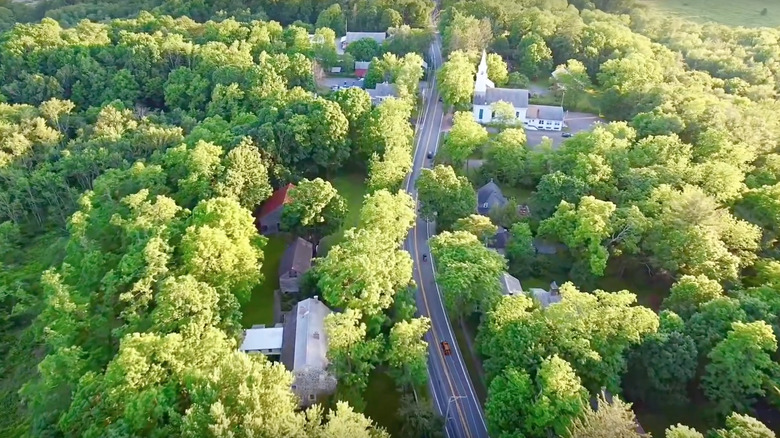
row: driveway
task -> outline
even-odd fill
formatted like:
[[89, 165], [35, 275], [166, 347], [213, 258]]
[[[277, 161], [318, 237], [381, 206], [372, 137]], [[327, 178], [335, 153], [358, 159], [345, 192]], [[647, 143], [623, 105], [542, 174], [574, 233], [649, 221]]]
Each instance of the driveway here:
[[564, 122], [566, 126], [565, 130], [561, 132], [557, 131], [548, 131], [540, 130], [534, 131], [530, 130], [526, 130], [527, 143], [529, 147], [533, 147], [539, 145], [545, 136], [553, 140], [553, 148], [557, 148], [566, 138], [562, 137], [562, 132], [567, 132], [574, 134], [584, 131], [590, 131], [598, 123], [605, 123], [605, 120], [594, 114], [575, 112], [567, 112]]

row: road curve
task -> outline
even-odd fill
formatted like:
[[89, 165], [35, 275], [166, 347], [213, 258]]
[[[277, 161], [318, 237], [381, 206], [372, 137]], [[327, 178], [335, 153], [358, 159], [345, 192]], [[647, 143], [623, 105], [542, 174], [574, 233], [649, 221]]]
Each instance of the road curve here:
[[[430, 317], [432, 327], [426, 337], [429, 347], [429, 388], [433, 397], [435, 407], [445, 418], [446, 434], [448, 438], [488, 438], [484, 416], [444, 307], [439, 288], [435, 281], [435, 262], [430, 256], [428, 241], [434, 230], [434, 225], [418, 218], [405, 242], [405, 247], [410, 253], [414, 262], [414, 278], [417, 285], [417, 303], [419, 314]], [[435, 154], [440, 140], [444, 114], [435, 83], [435, 72], [442, 64], [441, 37], [437, 34], [431, 47], [428, 80], [429, 87], [424, 91], [423, 102], [418, 114], [412, 170], [405, 182], [405, 188], [414, 198], [417, 204], [417, 193], [414, 184], [422, 168], [430, 167], [431, 161], [427, 157], [428, 153]], [[444, 356], [441, 341], [449, 342], [452, 352], [450, 356]], [[423, 261], [423, 254], [428, 255], [428, 261]]]

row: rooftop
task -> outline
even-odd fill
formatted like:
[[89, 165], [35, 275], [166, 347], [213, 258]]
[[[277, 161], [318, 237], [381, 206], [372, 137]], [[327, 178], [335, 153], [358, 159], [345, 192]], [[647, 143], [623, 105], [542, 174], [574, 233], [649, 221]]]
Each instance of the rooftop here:
[[477, 190], [477, 194], [478, 212], [481, 214], [486, 214], [492, 208], [498, 206], [500, 207], [505, 205], [507, 201], [498, 185], [492, 181], [489, 182]]
[[286, 249], [281, 259], [278, 272], [280, 276], [287, 272], [294, 270], [300, 274], [304, 273], [310, 269], [312, 265], [311, 261], [313, 254], [313, 244], [302, 238], [298, 237]]
[[520, 281], [515, 277], [505, 272], [501, 276], [500, 281], [503, 292], [504, 295], [508, 295], [513, 296], [522, 293], [523, 291]]
[[264, 202], [258, 212], [257, 217], [261, 219], [285, 204], [289, 202], [289, 190], [295, 186], [290, 183], [276, 190], [269, 199]]
[[394, 97], [398, 96], [398, 92], [397, 88], [395, 84], [390, 84], [386, 82], [382, 83], [378, 83], [374, 89], [365, 89], [372, 98], [393, 96]]
[[524, 108], [528, 107], [529, 91], [524, 89], [491, 88], [487, 88], [486, 92], [484, 96], [475, 96], [474, 100], [474, 104], [481, 105], [489, 105], [500, 101], [504, 101], [510, 103], [516, 108]]
[[529, 105], [526, 114], [526, 118], [531, 119], [535, 119], [559, 121], [563, 121], [565, 113], [562, 107], [558, 106], [534, 105]]
[[529, 291], [532, 296], [539, 301], [542, 307], [545, 308], [552, 304], [560, 302], [562, 298], [560, 294], [554, 294], [549, 291], [539, 288], [531, 288]]
[[299, 302], [291, 313], [290, 318], [294, 315], [296, 320], [295, 341], [295, 347], [292, 370], [300, 369], [307, 367], [324, 369], [328, 366], [327, 353], [327, 338], [324, 328], [324, 319], [331, 312], [326, 305], [314, 297]]
[[283, 334], [283, 327], [274, 327], [272, 328], [256, 328], [246, 329], [244, 333], [244, 338], [239, 349], [243, 351], [278, 350], [282, 348]]

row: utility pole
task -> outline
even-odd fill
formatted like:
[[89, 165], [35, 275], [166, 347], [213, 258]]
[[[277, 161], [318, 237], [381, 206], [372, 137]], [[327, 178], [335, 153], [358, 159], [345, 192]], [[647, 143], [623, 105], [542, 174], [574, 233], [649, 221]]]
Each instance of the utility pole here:
[[450, 408], [452, 402], [458, 399], [467, 398], [464, 396], [458, 396], [454, 395], [449, 398], [446, 411], [445, 418], [445, 423], [448, 421]]

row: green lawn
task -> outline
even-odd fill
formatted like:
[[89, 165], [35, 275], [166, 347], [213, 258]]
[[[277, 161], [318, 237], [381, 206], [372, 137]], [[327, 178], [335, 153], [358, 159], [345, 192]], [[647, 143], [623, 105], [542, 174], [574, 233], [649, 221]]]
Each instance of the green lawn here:
[[366, 404], [366, 409], [365, 414], [374, 421], [388, 430], [393, 437], [399, 436], [402, 423], [397, 414], [400, 403], [401, 393], [397, 390], [393, 379], [383, 371], [375, 369], [370, 376], [368, 386], [364, 393], [364, 397]]
[[528, 202], [533, 191], [534, 190], [521, 187], [512, 187], [507, 185], [502, 187], [502, 191], [507, 198], [512, 198], [520, 204], [524, 204]]
[[358, 225], [360, 211], [366, 191], [365, 175], [358, 173], [352, 173], [334, 177], [330, 182], [346, 200], [347, 206], [347, 212], [344, 224], [341, 229], [334, 233], [323, 238], [320, 242], [320, 254], [324, 255], [330, 247], [340, 242], [344, 235], [344, 231]]
[[[703, 23], [711, 21], [732, 26], [758, 27], [762, 26], [771, 27], [780, 26], [780, 3], [765, 0], [641, 0], [640, 4], [656, 10]], [[766, 15], [760, 14], [764, 8], [768, 9]]]
[[274, 323], [273, 307], [274, 301], [274, 291], [279, 288], [278, 271], [280, 261], [287, 244], [287, 236], [283, 234], [278, 234], [269, 237], [267, 244], [263, 250], [264, 254], [264, 258], [261, 270], [263, 277], [263, 282], [253, 290], [251, 300], [242, 307], [242, 325], [245, 327], [250, 327], [255, 324], [265, 324], [272, 327]]

